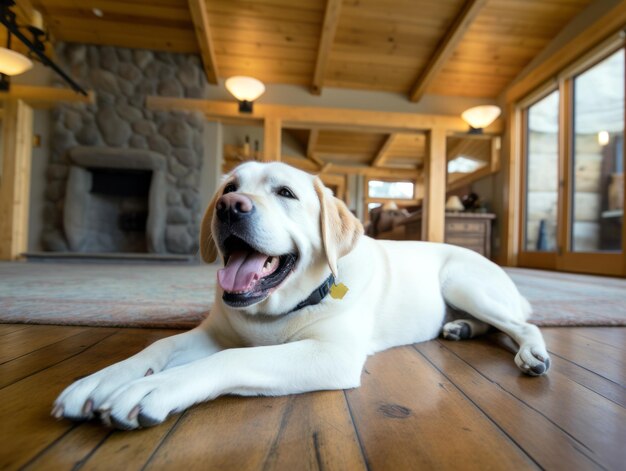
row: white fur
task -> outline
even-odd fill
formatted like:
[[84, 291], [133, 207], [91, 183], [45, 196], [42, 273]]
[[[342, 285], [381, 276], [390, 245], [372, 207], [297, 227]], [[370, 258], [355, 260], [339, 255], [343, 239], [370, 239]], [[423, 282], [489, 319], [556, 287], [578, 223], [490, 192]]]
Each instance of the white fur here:
[[[269, 298], [249, 308], [233, 309], [221, 302], [222, 292], [218, 289], [211, 313], [201, 325], [189, 332], [161, 340], [130, 358], [72, 384], [57, 398], [53, 415], [76, 419], [90, 418], [97, 409], [104, 421], [121, 428], [134, 428], [161, 422], [171, 413], [181, 411], [194, 404], [225, 394], [256, 395], [281, 395], [324, 389], [359, 387], [361, 371], [367, 356], [391, 347], [434, 339], [442, 332], [447, 304], [467, 313], [472, 336], [483, 333], [489, 324], [509, 334], [521, 347], [514, 361], [526, 373], [549, 366], [548, 355], [539, 329], [525, 322], [531, 309], [509, 278], [499, 267], [474, 252], [454, 246], [424, 242], [377, 241], [362, 235], [351, 252], [338, 260], [338, 280], [350, 289], [341, 301], [328, 296], [319, 304], [284, 315], [306, 297], [330, 275], [320, 233], [320, 202], [313, 188], [313, 177], [285, 165], [252, 163], [240, 166], [224, 183], [237, 179], [239, 190], [249, 196], [259, 211], [258, 237], [269, 255], [297, 250], [300, 258], [296, 269]], [[276, 185], [287, 185], [296, 192], [299, 200], [286, 200], [275, 195]]]

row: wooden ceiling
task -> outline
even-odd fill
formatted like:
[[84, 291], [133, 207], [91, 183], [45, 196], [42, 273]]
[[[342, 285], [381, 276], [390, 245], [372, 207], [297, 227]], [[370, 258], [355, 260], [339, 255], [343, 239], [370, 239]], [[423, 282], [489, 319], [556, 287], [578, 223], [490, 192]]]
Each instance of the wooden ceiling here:
[[[426, 93], [451, 96], [496, 97], [530, 61], [577, 14], [592, 0], [246, 0], [30, 0], [43, 14], [56, 40], [201, 54], [210, 83], [237, 74], [252, 75], [267, 83], [284, 83], [304, 85], [317, 94], [324, 86], [400, 92], [416, 102]], [[94, 7], [102, 11], [102, 19], [93, 14]]]
[[377, 168], [390, 168], [421, 169], [425, 157], [427, 138], [425, 133], [394, 133], [390, 134], [329, 130], [316, 130], [286, 129], [300, 144], [305, 155], [322, 166], [329, 163], [334, 164], [365, 165]]

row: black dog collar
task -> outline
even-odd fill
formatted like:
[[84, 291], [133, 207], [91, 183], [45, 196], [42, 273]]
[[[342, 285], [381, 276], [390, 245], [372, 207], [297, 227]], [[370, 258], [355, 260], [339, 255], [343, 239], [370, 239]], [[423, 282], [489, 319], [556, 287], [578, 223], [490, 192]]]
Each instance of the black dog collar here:
[[306, 307], [315, 305], [319, 303], [327, 296], [335, 282], [335, 277], [331, 274], [320, 286], [311, 293], [309, 297], [304, 300], [297, 305], [291, 310], [284, 314], [288, 314]]

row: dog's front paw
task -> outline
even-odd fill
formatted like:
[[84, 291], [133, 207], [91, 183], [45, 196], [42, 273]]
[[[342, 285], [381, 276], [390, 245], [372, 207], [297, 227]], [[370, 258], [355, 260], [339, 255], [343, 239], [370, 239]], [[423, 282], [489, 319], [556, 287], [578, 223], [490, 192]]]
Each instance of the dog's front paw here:
[[181, 393], [180, 383], [175, 382], [165, 374], [155, 376], [138, 379], [116, 390], [98, 409], [102, 421], [107, 425], [124, 430], [129, 430], [156, 425], [165, 421], [171, 413], [179, 412], [191, 404], [183, 404]]
[[520, 348], [515, 358], [515, 363], [522, 372], [531, 376], [540, 376], [546, 374], [550, 367], [550, 359], [546, 350], [542, 347], [525, 345]]
[[142, 374], [142, 370], [138, 370], [131, 365], [115, 364], [89, 376], [76, 381], [64, 390], [55, 401], [51, 414], [58, 419], [65, 418], [78, 421], [83, 420], [88, 420], [94, 417], [96, 411], [112, 393], [123, 385], [144, 374], [152, 374], [152, 369]]

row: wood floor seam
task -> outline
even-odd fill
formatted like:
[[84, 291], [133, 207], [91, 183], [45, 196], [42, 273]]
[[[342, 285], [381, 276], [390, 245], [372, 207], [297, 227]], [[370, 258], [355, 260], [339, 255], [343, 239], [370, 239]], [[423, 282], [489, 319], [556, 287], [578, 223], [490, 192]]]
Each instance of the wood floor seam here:
[[73, 358], [84, 353], [93, 347], [104, 341], [119, 332], [115, 331], [92, 344], [88, 346], [84, 349], [61, 360], [45, 367], [37, 371], [27, 375], [11, 383], [4, 386], [0, 387], [0, 391], [30, 377], [43, 372], [49, 369]]
[[540, 469], [544, 469], [532, 456], [531, 454], [526, 451], [520, 443], [519, 443], [505, 430], [481, 407], [472, 399], [466, 393], [462, 388], [458, 385], [446, 374], [429, 359], [424, 353], [420, 351], [416, 345], [413, 345], [413, 349], [420, 355], [434, 368], [452, 384], [467, 401], [471, 404], [490, 422], [513, 444], [534, 464]]
[[151, 453], [150, 455], [141, 468], [140, 471], [145, 471], [151, 462], [154, 458], [156, 454], [166, 442], [174, 431], [176, 430], [183, 418], [187, 415], [187, 411], [185, 411], [179, 415], [179, 416], [162, 438]]
[[[590, 453], [594, 454], [593, 450], [592, 450], [548, 416], [537, 408], [529, 404], [521, 398], [516, 395], [498, 382], [490, 379], [460, 356], [455, 351], [448, 349], [442, 342], [438, 342], [442, 345], [449, 351], [456, 356], [479, 374], [491, 382], [503, 391], [510, 395], [524, 405], [540, 415], [550, 422], [553, 425], [557, 428], [575, 443], [583, 447]], [[587, 453], [584, 453], [587, 457], [597, 465], [602, 467], [594, 458]]]
[[[343, 390], [343, 394], [346, 405], [357, 441], [363, 461], [365, 465], [367, 471], [371, 470], [370, 464], [360, 434], [354, 418], [353, 412], [350, 403], [346, 390]], [[366, 371], [364, 368], [364, 372]]]
[[549, 349], [548, 350], [549, 353], [580, 368], [593, 374], [621, 388], [626, 390], [625, 386], [615, 381], [584, 366], [555, 352]]

